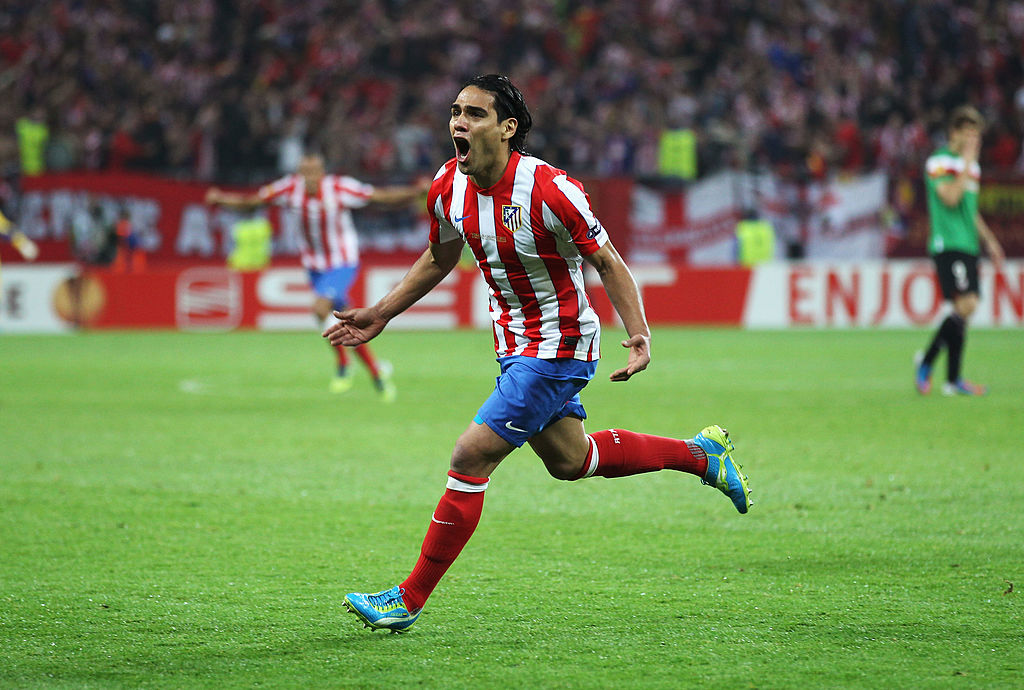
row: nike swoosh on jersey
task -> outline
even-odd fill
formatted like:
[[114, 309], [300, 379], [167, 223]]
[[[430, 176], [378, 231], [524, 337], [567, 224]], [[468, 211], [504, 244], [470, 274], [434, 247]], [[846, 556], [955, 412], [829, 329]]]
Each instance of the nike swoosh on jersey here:
[[461, 217], [457, 217], [457, 216], [453, 218], [454, 223], [458, 223], [463, 221], [470, 217], [471, 214], [467, 214]]

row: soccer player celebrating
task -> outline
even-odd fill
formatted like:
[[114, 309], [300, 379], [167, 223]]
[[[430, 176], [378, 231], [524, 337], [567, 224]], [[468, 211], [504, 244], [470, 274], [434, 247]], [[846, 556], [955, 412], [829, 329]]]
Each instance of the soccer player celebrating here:
[[586, 416], [579, 394], [596, 372], [599, 355], [600, 323], [584, 291], [582, 261], [594, 266], [628, 334], [626, 365], [610, 374], [611, 381], [625, 382], [650, 362], [650, 335], [637, 285], [591, 208], [582, 186], [561, 170], [526, 154], [524, 143], [533, 122], [520, 91], [504, 76], [487, 75], [470, 79], [452, 104], [449, 127], [456, 155], [438, 170], [427, 198], [431, 221], [429, 246], [398, 285], [374, 306], [334, 313], [339, 321], [323, 332], [332, 344], [357, 345], [381, 333], [389, 321], [429, 292], [457, 265], [464, 244], [468, 244], [488, 286], [494, 341], [501, 372], [494, 390], [454, 446], [445, 492], [433, 514], [415, 568], [401, 584], [374, 594], [351, 593], [344, 604], [369, 627], [404, 631], [416, 621], [429, 595], [468, 541], [478, 523], [490, 475], [508, 453], [528, 442], [554, 478], [575, 481], [592, 476], [617, 477], [668, 469], [691, 473], [727, 495], [741, 514], [750, 508], [749, 485], [731, 456], [735, 448], [724, 428], [708, 425], [691, 440], [677, 440], [615, 429], [586, 434], [583, 422]]
[[952, 311], [941, 323], [927, 350], [916, 357], [916, 388], [923, 395], [931, 391], [931, 371], [935, 359], [944, 346], [947, 351], [947, 380], [941, 389], [944, 395], [984, 395], [987, 388], [961, 379], [961, 367], [968, 320], [977, 307], [979, 296], [978, 268], [979, 238], [984, 244], [997, 269], [1001, 268], [1004, 254], [1001, 246], [978, 211], [979, 182], [981, 174], [978, 159], [984, 122], [980, 113], [971, 106], [961, 106], [953, 111], [949, 121], [948, 143], [930, 156], [926, 163], [927, 200], [931, 227], [929, 249], [935, 263], [938, 279], [944, 298], [952, 302]]
[[[348, 292], [358, 273], [358, 239], [351, 212], [370, 203], [396, 204], [411, 202], [427, 191], [428, 185], [383, 187], [375, 187], [350, 177], [326, 173], [323, 156], [311, 153], [302, 157], [297, 172], [262, 187], [253, 195], [226, 192], [214, 187], [206, 193], [206, 203], [241, 210], [249, 210], [272, 203], [283, 206], [288, 213], [295, 214], [302, 230], [301, 261], [308, 272], [315, 297], [313, 311], [322, 326], [332, 311], [348, 307]], [[359, 343], [354, 350], [368, 369], [381, 396], [387, 401], [394, 400], [395, 392], [388, 366], [379, 365], [368, 346]], [[330, 384], [330, 391], [337, 393], [347, 392], [353, 383], [344, 346], [336, 345], [337, 372]]]

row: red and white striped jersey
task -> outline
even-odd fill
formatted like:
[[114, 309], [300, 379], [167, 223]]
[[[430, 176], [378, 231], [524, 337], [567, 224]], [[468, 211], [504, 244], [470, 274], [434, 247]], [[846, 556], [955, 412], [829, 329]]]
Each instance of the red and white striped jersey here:
[[497, 356], [525, 355], [544, 359], [563, 358], [591, 361], [600, 357], [600, 322], [585, 292], [582, 267], [583, 256], [592, 254], [608, 241], [607, 233], [595, 217], [582, 184], [541, 160], [513, 152], [502, 179], [489, 189], [480, 189], [458, 169], [455, 159], [449, 161], [437, 172], [428, 196], [431, 243], [443, 243], [460, 238], [469, 244], [488, 287]]
[[358, 264], [358, 237], [350, 209], [366, 206], [374, 191], [374, 187], [347, 176], [325, 175], [316, 194], [307, 193], [302, 175], [291, 174], [260, 188], [258, 197], [265, 202], [272, 202], [285, 207], [283, 212], [294, 214], [300, 229], [303, 242], [301, 257], [304, 268], [320, 271]]

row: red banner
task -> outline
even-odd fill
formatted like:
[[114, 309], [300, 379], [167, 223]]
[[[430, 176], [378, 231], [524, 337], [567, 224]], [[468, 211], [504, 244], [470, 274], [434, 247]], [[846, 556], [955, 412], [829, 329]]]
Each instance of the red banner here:
[[[208, 185], [136, 173], [63, 173], [24, 178], [18, 225], [41, 246], [40, 262], [72, 261], [69, 239], [75, 223], [96, 209], [103, 220], [111, 223], [126, 211], [135, 236], [150, 265], [223, 259], [232, 248], [231, 228], [240, 217], [239, 213], [207, 207], [202, 201]], [[583, 180], [595, 210], [623, 255], [710, 265], [732, 264], [734, 228], [742, 210], [745, 186], [727, 175], [705, 180], [673, 193], [636, 185], [630, 178], [596, 178]], [[861, 186], [874, 187], [870, 175], [861, 180], [835, 184], [837, 192], [822, 195], [809, 221], [818, 218], [819, 232], [814, 222], [798, 231], [790, 227], [801, 214], [774, 198], [768, 179], [753, 194], [765, 204], [767, 217], [774, 218], [779, 242], [803, 239], [807, 257], [856, 259], [889, 256], [924, 256], [928, 222], [919, 184], [899, 179], [888, 191], [890, 205], [899, 211], [905, 231], [864, 226], [864, 219], [879, 216], [859, 208], [870, 195], [861, 192]], [[425, 217], [408, 208], [399, 212], [373, 207], [356, 211], [365, 256], [375, 259], [397, 251], [418, 253], [426, 242]], [[1024, 184], [1019, 180], [986, 180], [979, 201], [981, 212], [1001, 240], [1009, 256], [1024, 256]], [[274, 257], [286, 259], [298, 255], [298, 229], [290, 226], [286, 215], [271, 207], [268, 215], [275, 230]], [[0, 261], [18, 263], [23, 259], [12, 247], [0, 243]], [[799, 194], [789, 201], [799, 206]], [[830, 254], [821, 248], [827, 245], [835, 250]]]
[[[224, 258], [233, 246], [232, 227], [242, 216], [236, 212], [207, 206], [203, 201], [208, 185], [136, 173], [60, 173], [24, 178], [18, 226], [40, 245], [39, 262], [74, 261], [70, 240], [75, 223], [90, 222], [94, 211], [103, 222], [112, 224], [126, 211], [135, 238], [149, 265]], [[356, 211], [363, 255], [371, 258], [412, 251], [416, 256], [426, 244], [426, 212], [414, 208], [394, 209], [375, 206]], [[585, 182], [595, 210], [623, 253], [628, 249], [631, 179], [592, 179]], [[279, 259], [298, 256], [300, 230], [275, 206], [266, 211], [275, 231], [274, 256]], [[22, 258], [13, 250], [0, 253], [1, 260], [17, 262]]]
[[[238, 212], [207, 206], [203, 200], [209, 185], [141, 174], [105, 173], [63, 173], [24, 178], [18, 226], [41, 246], [39, 261], [70, 261], [75, 259], [71, 244], [73, 228], [82, 223], [114, 223], [124, 212], [127, 216], [134, 238], [150, 265], [215, 260], [227, 257], [233, 245], [232, 228], [243, 215]], [[417, 217], [416, 209], [359, 210], [360, 227], [385, 228], [380, 232], [369, 232], [369, 241], [364, 243], [367, 254], [407, 253], [414, 248], [417, 254], [426, 245], [426, 223]], [[299, 255], [300, 231], [288, 215], [273, 205], [266, 212], [275, 230], [274, 257], [286, 260]], [[16, 262], [20, 258], [11, 253], [10, 259]]]
[[[15, 267], [5, 278], [7, 302], [18, 307], [5, 314], [0, 309], [0, 329], [24, 331], [60, 329], [78, 325], [90, 328], [173, 328], [185, 330], [291, 330], [316, 328], [311, 312], [313, 299], [306, 271], [299, 267], [272, 267], [256, 272], [240, 273], [216, 264], [152, 268], [140, 273], [90, 269], [80, 274], [72, 264]], [[633, 271], [645, 299], [648, 316], [652, 323], [738, 324], [742, 321], [751, 272], [745, 269], [696, 269], [668, 265], [636, 266]], [[490, 328], [487, 287], [476, 268], [459, 268], [416, 304], [393, 321], [393, 328], [416, 329]], [[393, 288], [407, 272], [411, 262], [373, 262], [365, 266], [350, 291], [351, 304], [373, 304]], [[616, 315], [595, 274], [588, 277], [590, 300], [604, 322], [612, 323]]]
[[[176, 328], [184, 330], [232, 330], [236, 329], [285, 330], [315, 329], [317, 325], [311, 311], [313, 300], [307, 272], [300, 267], [276, 267], [257, 272], [239, 273], [214, 264], [181, 268], [158, 268], [140, 274], [93, 271], [86, 274], [90, 297], [77, 306], [76, 318], [90, 328]], [[395, 326], [401, 328], [452, 328], [474, 326], [474, 294], [477, 271], [457, 270], [427, 296], [395, 320]], [[353, 305], [374, 302], [393, 287], [407, 272], [409, 265], [376, 264], [362, 272], [351, 288], [350, 298]]]
[[[160, 177], [141, 174], [98, 173], [62, 173], [23, 178], [23, 193], [18, 223], [20, 228], [41, 245], [40, 261], [67, 261], [73, 258], [70, 242], [73, 226], [97, 208], [104, 221], [111, 222], [126, 210], [141, 247], [154, 260], [178, 259], [189, 256], [203, 256], [202, 249], [208, 249], [205, 256], [213, 256], [226, 229], [216, 225], [216, 217], [202, 202], [207, 186], [189, 182], [180, 182]], [[197, 224], [203, 226], [197, 230], [205, 235], [206, 245], [182, 252], [176, 248], [179, 232]]]

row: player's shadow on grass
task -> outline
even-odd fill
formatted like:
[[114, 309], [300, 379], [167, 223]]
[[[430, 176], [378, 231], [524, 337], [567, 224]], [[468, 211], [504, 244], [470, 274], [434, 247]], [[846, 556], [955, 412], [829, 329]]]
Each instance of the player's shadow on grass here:
[[344, 629], [340, 630], [336, 636], [323, 638], [310, 643], [310, 648], [326, 650], [349, 650], [376, 649], [380, 644], [398, 643], [403, 639], [408, 641], [413, 639], [417, 636], [415, 630], [408, 633], [399, 633], [383, 630], [372, 630], [354, 626], [352, 630]]

